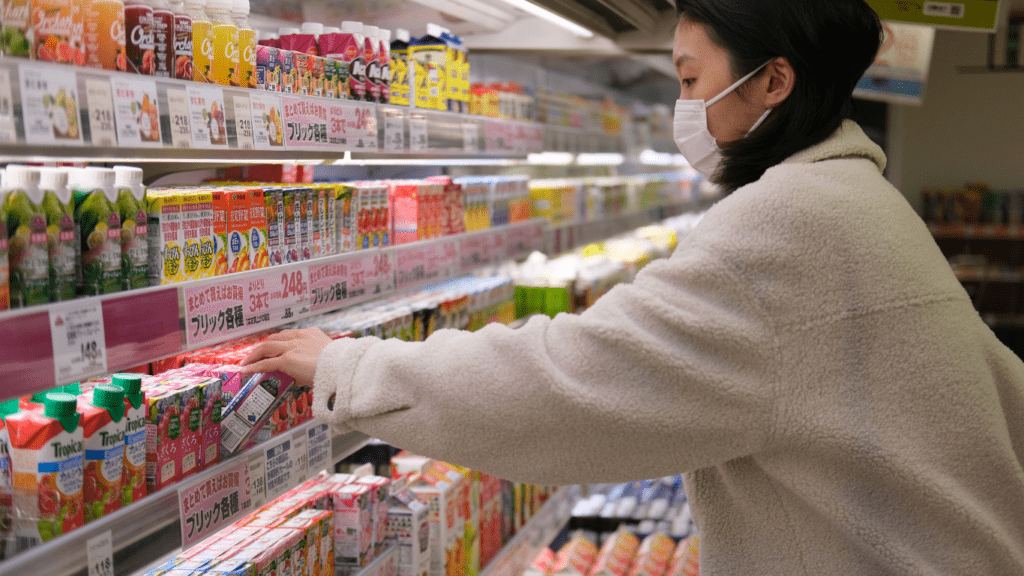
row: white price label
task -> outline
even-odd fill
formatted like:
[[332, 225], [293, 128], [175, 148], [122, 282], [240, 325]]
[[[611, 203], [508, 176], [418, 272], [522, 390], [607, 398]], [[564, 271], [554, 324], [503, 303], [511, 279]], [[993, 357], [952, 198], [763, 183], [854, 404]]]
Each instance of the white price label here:
[[192, 148], [192, 135], [189, 118], [189, 111], [187, 101], [187, 96], [185, 90], [172, 89], [168, 88], [167, 92], [172, 146], [175, 148]]
[[29, 64], [20, 64], [19, 69], [22, 108], [26, 140], [29, 144], [82, 144], [82, 139], [76, 77], [75, 73], [57, 74], [48, 73], [49, 69], [41, 69]]
[[0, 142], [8, 143], [12, 143], [16, 142], [17, 137], [14, 114], [14, 101], [12, 95], [10, 72], [6, 69], [0, 69]]
[[87, 550], [88, 576], [114, 576], [112, 552], [112, 538], [111, 531], [108, 530], [87, 540]]
[[462, 123], [463, 143], [463, 151], [470, 154], [478, 153], [480, 148], [479, 143], [479, 128], [477, 124], [473, 123]]
[[87, 79], [85, 83], [86, 91], [86, 100], [91, 138], [91, 143], [95, 146], [104, 146], [113, 147], [117, 146], [117, 138], [112, 100], [112, 93], [110, 83], [95, 79]]
[[117, 130], [117, 138], [119, 146], [162, 146], [157, 98], [157, 87], [155, 81], [131, 79], [118, 76], [111, 78], [110, 82], [113, 93], [114, 108]]
[[187, 87], [187, 99], [193, 144], [198, 148], [218, 148], [227, 147], [226, 121], [223, 89], [205, 86], [191, 85]]
[[70, 382], [107, 372], [104, 328], [101, 304], [97, 301], [79, 301], [51, 307], [49, 313], [55, 375], [56, 382]]
[[266, 488], [266, 463], [265, 454], [261, 451], [259, 451], [248, 458], [248, 474], [250, 485], [251, 500], [253, 509], [257, 509], [265, 505], [268, 500]]
[[314, 475], [320, 471], [331, 468], [332, 446], [332, 436], [328, 424], [315, 424], [309, 428], [307, 433], [308, 447], [308, 468]]
[[293, 441], [290, 437], [286, 437], [265, 450], [266, 460], [266, 493], [268, 499], [273, 499], [283, 494], [296, 483], [298, 462], [294, 462], [292, 448]]
[[392, 115], [385, 112], [384, 129], [384, 152], [389, 153], [400, 153], [405, 151], [406, 146], [405, 142], [404, 125], [403, 117], [400, 115]]
[[293, 434], [292, 441], [292, 458], [294, 465], [292, 478], [299, 480], [304, 480], [309, 477], [309, 466], [308, 439], [306, 430], [298, 430]]
[[428, 123], [426, 118], [410, 118], [409, 125], [409, 148], [412, 153], [422, 153], [427, 151], [428, 147]]
[[239, 149], [248, 150], [254, 149], [253, 130], [252, 116], [250, 103], [250, 99], [248, 95], [234, 95], [232, 99], [234, 110], [234, 119], [236, 131], [236, 136]]
[[283, 106], [281, 97], [267, 93], [254, 92], [249, 95], [252, 123], [251, 127], [255, 148], [261, 150], [284, 149], [283, 126]]

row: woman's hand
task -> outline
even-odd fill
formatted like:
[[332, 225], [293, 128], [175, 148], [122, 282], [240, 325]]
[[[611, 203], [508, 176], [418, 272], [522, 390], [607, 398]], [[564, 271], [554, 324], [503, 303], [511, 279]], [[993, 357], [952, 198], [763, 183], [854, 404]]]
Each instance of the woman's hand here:
[[275, 334], [259, 345], [242, 361], [243, 373], [249, 374], [278, 371], [287, 374], [296, 380], [296, 385], [312, 387], [319, 354], [333, 340], [316, 327], [300, 330], [288, 330]]

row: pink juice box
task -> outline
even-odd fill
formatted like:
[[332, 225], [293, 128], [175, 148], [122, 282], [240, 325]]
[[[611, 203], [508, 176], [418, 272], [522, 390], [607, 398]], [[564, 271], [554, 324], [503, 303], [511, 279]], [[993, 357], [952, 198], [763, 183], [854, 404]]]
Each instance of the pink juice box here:
[[362, 476], [355, 479], [355, 484], [371, 487], [371, 504], [373, 511], [371, 518], [372, 529], [374, 534], [374, 557], [378, 556], [383, 553], [387, 534], [387, 527], [391, 482], [389, 478], [377, 476]]
[[202, 443], [200, 453], [200, 470], [220, 462], [221, 425], [223, 401], [222, 392], [223, 381], [217, 377], [212, 377], [197, 385], [200, 391], [202, 411]]
[[172, 391], [163, 391], [157, 386], [146, 398], [146, 479], [148, 493], [154, 492], [178, 481], [180, 477], [180, 468], [178, 462], [179, 447], [182, 433], [180, 396]]
[[335, 554], [335, 562], [337, 566], [361, 567], [367, 565], [371, 558], [373, 546], [371, 488], [367, 485], [349, 484], [340, 487], [332, 493], [333, 507], [335, 516], [333, 537]]

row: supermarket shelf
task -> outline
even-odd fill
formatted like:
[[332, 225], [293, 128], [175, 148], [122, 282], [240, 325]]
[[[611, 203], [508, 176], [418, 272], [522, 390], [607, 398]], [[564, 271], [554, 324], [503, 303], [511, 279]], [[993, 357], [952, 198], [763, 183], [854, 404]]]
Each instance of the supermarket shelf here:
[[204, 162], [209, 163], [335, 160], [350, 151], [352, 158], [452, 157], [521, 157], [546, 150], [569, 152], [623, 152], [625, 138], [594, 131], [422, 109], [228, 87], [26, 60], [0, 56], [0, 161], [52, 161], [58, 153], [62, 161]]
[[1010, 226], [983, 224], [967, 224], [945, 225], [929, 224], [928, 227], [934, 237], [942, 239], [988, 239], [1011, 240], [1024, 239], [1024, 226], [1018, 225]]
[[962, 282], [1012, 283], [1024, 283], [1024, 273], [1018, 270], [1009, 270], [993, 269], [982, 267], [964, 267], [954, 269], [957, 278]]
[[576, 221], [554, 224], [549, 227], [547, 245], [551, 254], [557, 254], [573, 250], [591, 243], [598, 242], [624, 233], [698, 208], [698, 202], [667, 206], [663, 206], [626, 214], [608, 216], [588, 221]]
[[[87, 565], [86, 544], [89, 539], [110, 530], [115, 553], [141, 540], [161, 531], [176, 533], [177, 547], [181, 544], [178, 492], [181, 488], [197, 484], [224, 472], [281, 442], [281, 437], [276, 437], [248, 451], [234, 456], [180, 483], [157, 492], [134, 504], [8, 560], [0, 562], [0, 576], [68, 576], [84, 572]], [[360, 449], [369, 441], [369, 437], [358, 433], [332, 436], [332, 465]], [[285, 433], [294, 436], [307, 433], [312, 428], [321, 424], [310, 422]], [[163, 549], [157, 550], [147, 547], [144, 552], [154, 562], [170, 551]], [[320, 470], [312, 470], [306, 476], [313, 477]], [[297, 478], [294, 486], [307, 478]]]
[[336, 576], [396, 576], [398, 572], [398, 558], [399, 550], [398, 546], [391, 546], [364, 568], [356, 571], [343, 571], [337, 568], [335, 571]]
[[520, 576], [542, 549], [550, 544], [568, 522], [571, 516], [572, 508], [582, 495], [581, 486], [566, 486], [558, 489], [534, 516], [482, 571], [479, 576]]

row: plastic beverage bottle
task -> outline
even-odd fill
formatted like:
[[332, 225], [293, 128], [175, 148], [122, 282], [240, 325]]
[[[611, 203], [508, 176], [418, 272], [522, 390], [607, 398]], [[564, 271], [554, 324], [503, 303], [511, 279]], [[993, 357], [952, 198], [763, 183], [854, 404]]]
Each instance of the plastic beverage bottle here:
[[125, 4], [125, 26], [126, 40], [125, 45], [127, 60], [127, 71], [152, 76], [155, 72], [155, 58], [153, 40], [153, 9], [145, 0], [128, 0]]
[[411, 42], [409, 47], [410, 67], [414, 63], [417, 67], [415, 90], [415, 98], [416, 106], [433, 109], [444, 109], [443, 101], [445, 90], [444, 83], [446, 79], [444, 67], [445, 63], [447, 44], [439, 37], [443, 33], [441, 27], [435, 24], [428, 24], [426, 35]]
[[125, 506], [141, 499], [146, 495], [145, 467], [146, 463], [146, 420], [144, 396], [141, 390], [141, 377], [137, 374], [114, 374], [111, 383], [124, 391], [125, 413], [125, 442], [122, 478], [121, 505]]
[[73, 172], [71, 176], [75, 202], [76, 235], [79, 239], [79, 257], [77, 265], [80, 295], [98, 295], [118, 292], [122, 286], [121, 267], [121, 219], [115, 204], [117, 199], [114, 170], [102, 168], [90, 168]]
[[207, 12], [207, 0], [185, 0], [185, 9], [191, 20], [192, 30], [192, 79], [198, 82], [213, 83], [212, 71], [214, 64], [214, 56], [212, 26], [212, 21]]
[[233, 84], [240, 87], [256, 88], [256, 82], [255, 72], [256, 66], [256, 32], [249, 23], [250, 4], [249, 0], [234, 0], [231, 13], [238, 30], [238, 41], [237, 45], [238, 59], [238, 65]]
[[366, 65], [366, 70], [365, 91], [364, 100], [370, 102], [379, 102], [381, 91], [380, 65], [378, 53], [379, 51], [378, 26], [363, 25], [364, 42], [363, 51], [363, 59]]
[[74, 45], [75, 27], [76, 20], [80, 23], [82, 18], [81, 11], [82, 7], [80, 3], [63, 0], [32, 0], [30, 21], [33, 40], [32, 57], [44, 61], [75, 64], [76, 60], [76, 49]]
[[390, 46], [390, 66], [391, 70], [390, 103], [398, 105], [410, 105], [410, 70], [408, 61], [410, 36], [407, 30], [399, 28], [395, 30], [395, 37]]
[[146, 206], [146, 188], [143, 184], [143, 172], [141, 168], [126, 166], [114, 166], [115, 184], [118, 196], [115, 204], [121, 221], [122, 289], [148, 288], [148, 232]]
[[125, 23], [125, 8], [123, 0], [93, 0], [86, 5], [84, 24], [85, 64], [89, 67], [123, 71], [127, 70]]
[[172, 39], [173, 53], [172, 76], [178, 79], [193, 80], [193, 55], [192, 22], [191, 16], [186, 10], [184, 0], [168, 0], [169, 9], [174, 13], [174, 25]]
[[154, 61], [154, 75], [160, 77], [172, 77], [174, 58], [174, 43], [175, 15], [167, 0], [145, 0], [153, 10], [152, 22]]
[[238, 29], [231, 15], [233, 0], [207, 0], [207, 15], [211, 18], [213, 43], [212, 82], [221, 85], [231, 85], [237, 68], [238, 56]]
[[349, 95], [352, 100], [365, 100], [366, 94], [366, 64], [363, 58], [364, 50], [363, 23], [353, 21], [344, 21], [341, 26], [342, 32], [345, 37], [342, 44], [343, 50], [340, 61], [348, 65], [349, 87]]
[[8, 165], [2, 190], [6, 215], [6, 226], [9, 237], [8, 246], [11, 307], [17, 308], [49, 302], [49, 270], [48, 241], [46, 219], [43, 213], [43, 199], [39, 184], [40, 173], [36, 168], [17, 165]]
[[390, 102], [390, 87], [392, 76], [390, 61], [390, 46], [391, 30], [379, 29], [377, 37], [379, 41], [377, 55], [378, 55], [379, 69], [378, 73], [380, 88], [380, 95], [378, 102], [386, 104]]
[[81, 425], [85, 450], [84, 485], [84, 521], [88, 522], [96, 520], [119, 509], [121, 504], [121, 488], [124, 460], [125, 436], [125, 394], [121, 387], [103, 384], [94, 387], [91, 399], [81, 407]]
[[50, 294], [52, 302], [75, 299], [75, 240], [74, 205], [71, 192], [68, 186], [68, 172], [58, 168], [40, 168], [40, 186], [43, 197], [43, 211], [46, 219], [48, 240], [49, 276]]
[[33, 49], [31, 42], [32, 36], [31, 29], [30, 0], [0, 0], [0, 24], [3, 28], [0, 32], [0, 54], [23, 57], [29, 57]]

